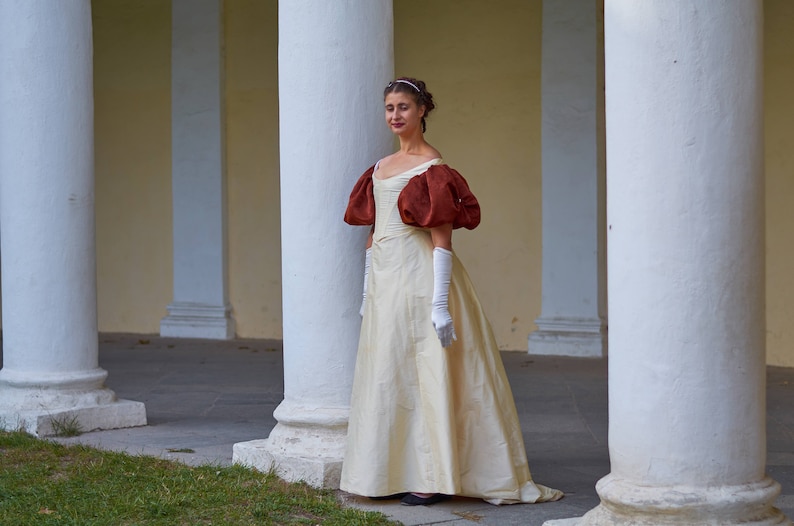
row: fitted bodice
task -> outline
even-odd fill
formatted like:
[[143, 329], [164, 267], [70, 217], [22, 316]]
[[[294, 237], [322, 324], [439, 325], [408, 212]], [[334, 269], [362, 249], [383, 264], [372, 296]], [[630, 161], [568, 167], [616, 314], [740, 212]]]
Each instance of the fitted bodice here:
[[397, 205], [399, 195], [410, 179], [424, 172], [431, 166], [443, 162], [441, 158], [436, 158], [421, 164], [407, 171], [383, 180], [379, 179], [373, 175], [373, 190], [376, 212], [373, 239], [379, 241], [387, 237], [399, 235], [417, 228], [403, 223]]

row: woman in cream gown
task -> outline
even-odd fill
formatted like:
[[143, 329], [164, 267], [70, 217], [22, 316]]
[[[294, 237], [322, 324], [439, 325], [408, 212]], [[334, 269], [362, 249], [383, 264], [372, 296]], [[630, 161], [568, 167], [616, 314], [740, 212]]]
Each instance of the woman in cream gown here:
[[[406, 204], [397, 202], [409, 182], [418, 177], [432, 178], [457, 177], [454, 184], [469, 186], [437, 156], [381, 179], [384, 168], [377, 165], [363, 175], [353, 194], [366, 192], [374, 201], [374, 227], [372, 231], [360, 341], [357, 355], [341, 489], [355, 494], [376, 497], [413, 493], [404, 504], [428, 504], [442, 500], [437, 496], [454, 495], [482, 498], [494, 504], [558, 500], [563, 493], [532, 482], [514, 401], [492, 331], [465, 269], [452, 252], [448, 290], [448, 309], [453, 331], [447, 347], [442, 346], [441, 335], [433, 321], [434, 277], [434, 243], [439, 237], [436, 230], [405, 224]], [[414, 79], [399, 79], [387, 86], [387, 121], [391, 99], [392, 113], [398, 113], [408, 99], [414, 103], [417, 114], [415, 135], [406, 138], [402, 133], [412, 126], [410, 110], [396, 119], [406, 123], [397, 127], [402, 146], [418, 136], [425, 145], [419, 125], [432, 107], [432, 100], [421, 82]], [[354, 224], [362, 224], [353, 218], [354, 196], [345, 219]], [[438, 152], [428, 145], [424, 158]], [[451, 240], [451, 225], [446, 225]]]

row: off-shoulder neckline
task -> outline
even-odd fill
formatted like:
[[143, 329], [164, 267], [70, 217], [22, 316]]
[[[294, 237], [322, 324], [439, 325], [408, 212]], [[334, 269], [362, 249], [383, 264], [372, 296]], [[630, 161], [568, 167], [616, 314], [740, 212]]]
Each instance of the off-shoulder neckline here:
[[373, 170], [372, 179], [379, 181], [386, 181], [407, 174], [423, 167], [432, 163], [438, 164], [437, 161], [442, 161], [442, 157], [437, 157], [419, 164], [400, 173], [398, 173], [387, 178], [383, 179], [375, 176], [377, 170], [380, 163], [380, 159], [375, 165]]

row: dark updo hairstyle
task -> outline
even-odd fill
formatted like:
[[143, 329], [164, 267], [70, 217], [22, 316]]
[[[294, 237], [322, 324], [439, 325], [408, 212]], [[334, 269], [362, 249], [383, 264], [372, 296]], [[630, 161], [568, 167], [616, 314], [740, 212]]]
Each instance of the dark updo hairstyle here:
[[423, 81], [408, 77], [399, 77], [388, 84], [384, 91], [384, 98], [390, 93], [406, 93], [411, 95], [419, 107], [425, 106], [425, 113], [421, 120], [422, 132], [426, 132], [426, 123], [425, 119], [435, 107], [431, 93], [427, 91], [425, 83]]

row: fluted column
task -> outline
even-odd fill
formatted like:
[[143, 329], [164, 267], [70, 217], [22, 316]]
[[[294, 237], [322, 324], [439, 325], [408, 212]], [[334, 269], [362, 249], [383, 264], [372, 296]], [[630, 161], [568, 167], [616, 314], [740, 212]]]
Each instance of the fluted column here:
[[227, 255], [225, 134], [223, 0], [172, 0], [172, 173], [173, 227], [173, 300], [168, 306], [168, 315], [161, 320], [160, 331], [162, 336], [228, 339], [235, 336], [235, 325], [228, 297]]
[[605, 166], [603, 71], [603, 0], [546, 0], [543, 7], [542, 44], [542, 204], [542, 297], [541, 316], [534, 321], [539, 329], [528, 336], [529, 354], [602, 357], [607, 351], [606, 302]]
[[601, 504], [582, 518], [579, 525], [766, 525], [790, 523], [773, 505], [780, 486], [765, 475], [764, 236], [762, 54], [762, 4], [761, 0], [695, 2], [687, 0], [607, 0], [605, 5], [610, 345], [609, 382], [609, 442], [611, 473], [596, 484]]
[[107, 373], [98, 366], [94, 198], [92, 34], [90, 0], [71, 0], [55, 3], [44, 0], [3, 0], [0, 4], [0, 230], [2, 262], [3, 368], [0, 372], [0, 428], [9, 429], [22, 428], [38, 436], [58, 432], [58, 425], [75, 426], [83, 431], [143, 425], [147, 422], [143, 403], [120, 400], [104, 384]]
[[367, 229], [349, 227], [342, 219], [352, 185], [365, 169], [390, 151], [392, 140], [383, 118], [383, 90], [393, 73], [393, 17], [391, 0], [350, 0], [342, 3], [323, 0], [282, 0], [279, 4], [279, 92], [283, 310], [285, 398], [273, 414], [279, 422], [267, 439], [234, 445], [234, 461], [267, 470], [273, 465], [287, 480], [304, 480], [316, 486], [338, 487], [344, 448], [352, 379], [360, 325], [359, 309], [363, 274], [363, 249]]

